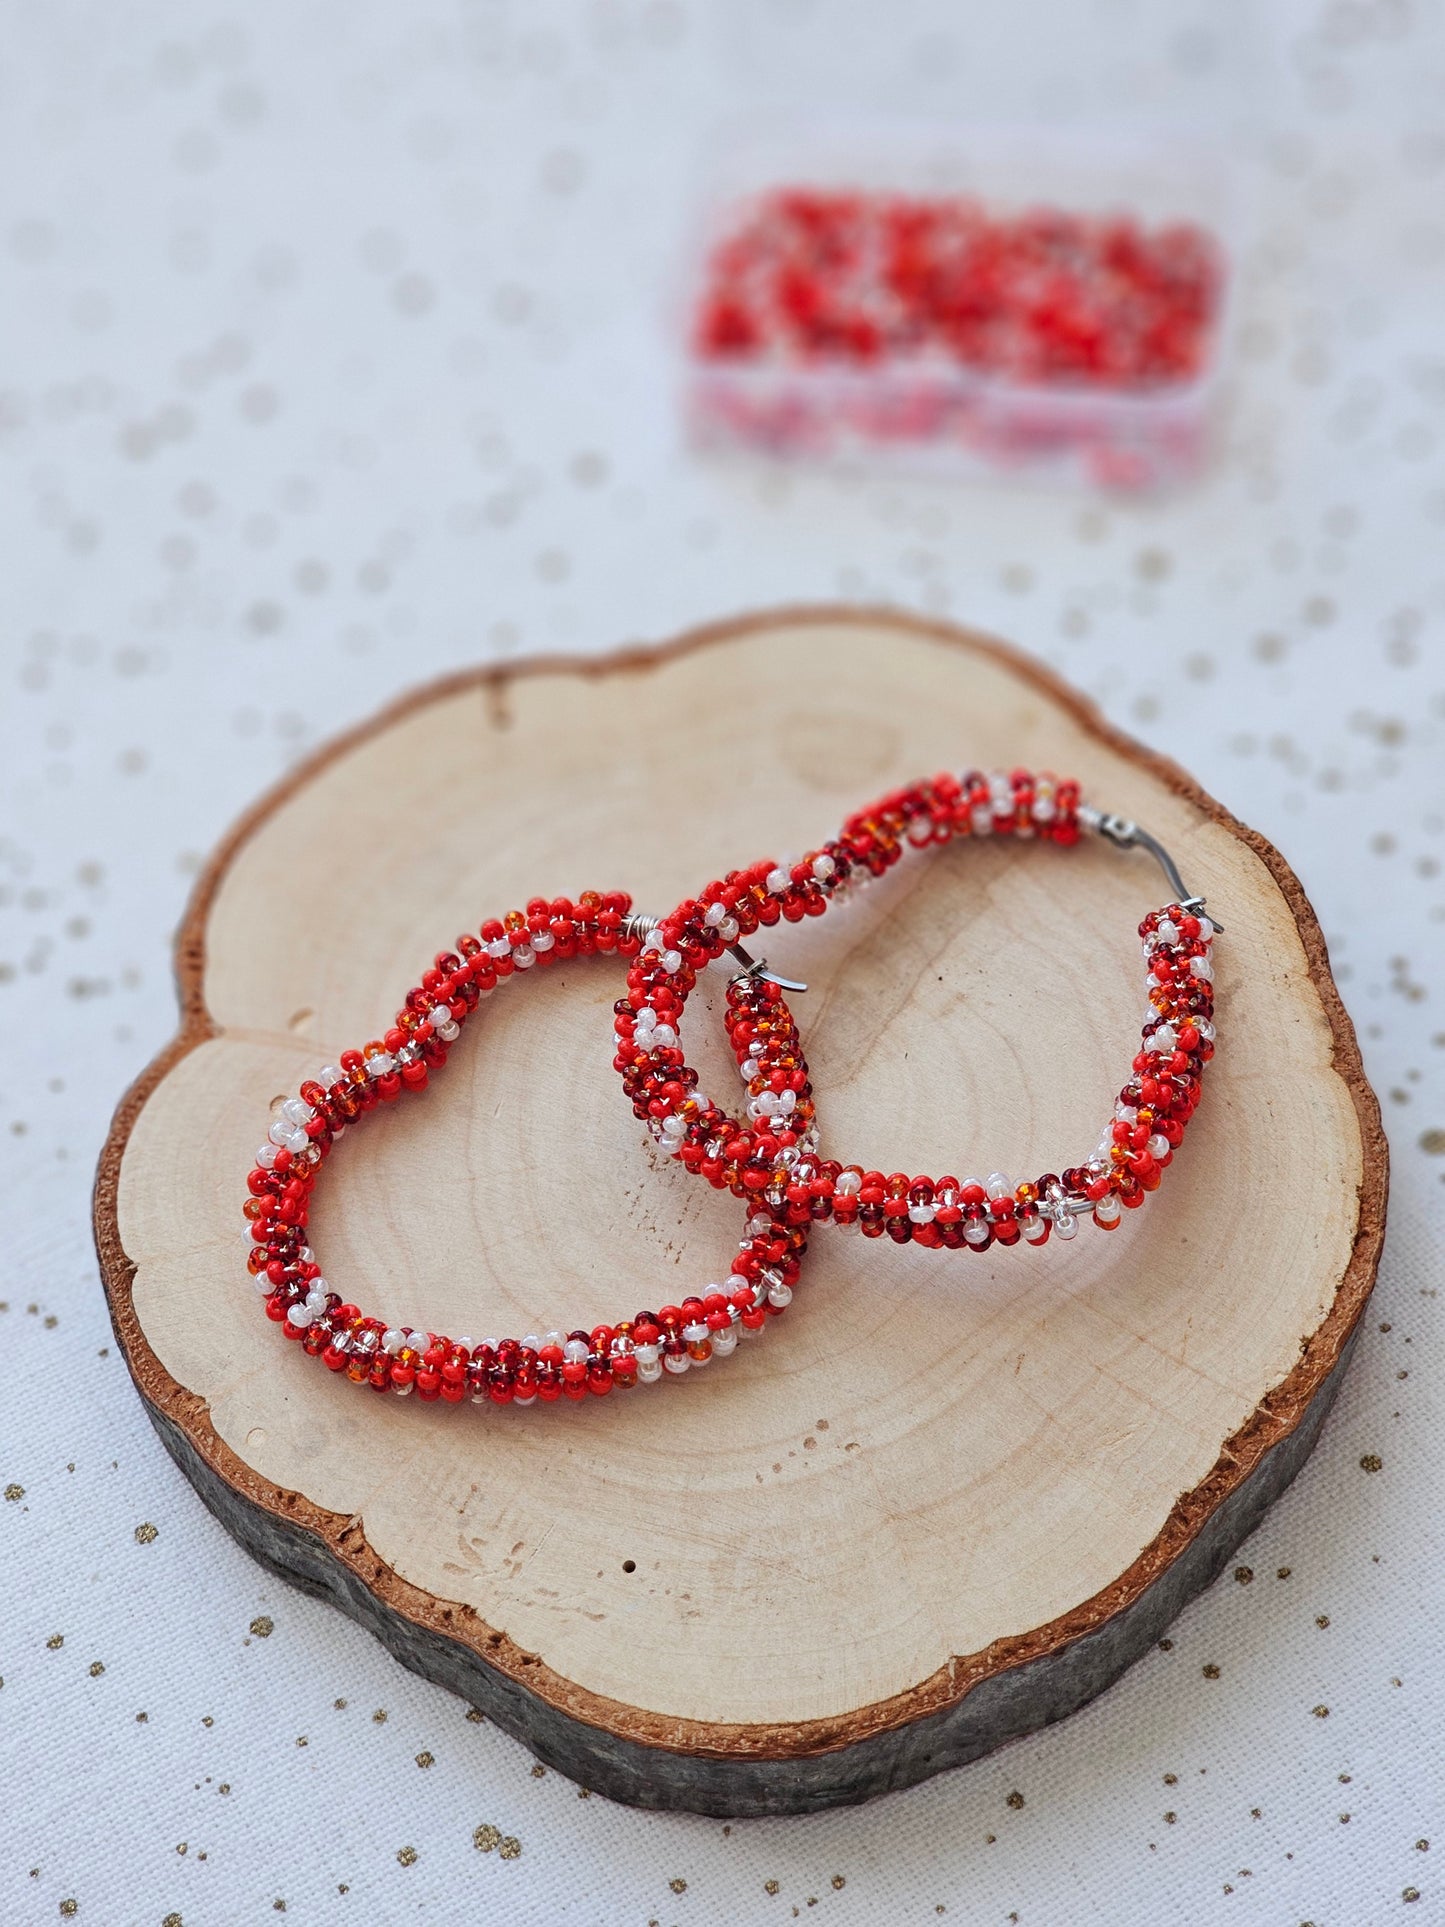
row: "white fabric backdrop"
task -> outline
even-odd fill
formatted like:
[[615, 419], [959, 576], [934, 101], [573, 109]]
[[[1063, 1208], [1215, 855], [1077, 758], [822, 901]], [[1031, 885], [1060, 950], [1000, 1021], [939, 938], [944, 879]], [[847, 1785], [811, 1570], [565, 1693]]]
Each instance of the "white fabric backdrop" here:
[[[1041, 1927], [1445, 1920], [1439, 1513], [1445, 890], [1442, 264], [1445, 260], [1445, 28], [1438, 6], [1371, 0], [1220, 10], [1119, 0], [992, 9], [604, 0], [591, 5], [256, 3], [222, 17], [184, 5], [0, 5], [0, 440], [5, 800], [0, 859], [5, 1394], [0, 1399], [0, 1919], [196, 1923], [504, 1920], [526, 1923], [1019, 1922]], [[1244, 1552], [1252, 1582], [1221, 1581], [1114, 1691], [1065, 1725], [913, 1792], [810, 1821], [737, 1824], [632, 1813], [579, 1793], [329, 1611], [268, 1580], [206, 1515], [147, 1425], [110, 1337], [88, 1237], [88, 1182], [114, 1099], [174, 1027], [167, 944], [200, 856], [253, 793], [299, 753], [416, 678], [493, 653], [603, 647], [762, 602], [842, 596], [951, 612], [1032, 646], [1281, 845], [1315, 898], [1385, 1106], [1397, 1162], [1390, 1250], [1356, 1363], [1314, 1461]], [[697, 465], [677, 450], [661, 365], [666, 297], [701, 136], [739, 105], [796, 94], [809, 75], [834, 105], [1094, 116], [1141, 101], [1229, 126], [1254, 219], [1221, 459], [1199, 487], [1166, 503], [1102, 506], [1060, 494]], [[472, 1845], [480, 1822], [521, 1843], [507, 1859]]]

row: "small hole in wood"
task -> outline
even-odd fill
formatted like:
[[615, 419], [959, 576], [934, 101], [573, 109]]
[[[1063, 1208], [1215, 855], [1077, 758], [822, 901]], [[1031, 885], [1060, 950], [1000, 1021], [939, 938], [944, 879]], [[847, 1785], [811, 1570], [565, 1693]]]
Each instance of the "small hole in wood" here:
[[636, 1562], [631, 1559], [627, 1559], [622, 1562], [622, 1570], [626, 1573], [630, 1574], [636, 1571]]
[[302, 1029], [315, 1015], [314, 1009], [310, 1007], [303, 1007], [295, 1012], [288, 1021], [288, 1029], [295, 1031]]

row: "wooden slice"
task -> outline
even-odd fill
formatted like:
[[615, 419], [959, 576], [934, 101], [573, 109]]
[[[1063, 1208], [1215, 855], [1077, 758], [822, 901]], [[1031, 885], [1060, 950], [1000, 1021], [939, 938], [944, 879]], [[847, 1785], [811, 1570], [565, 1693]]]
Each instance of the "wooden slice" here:
[[[122, 1102], [97, 1177], [96, 1238], [118, 1338], [161, 1436], [214, 1513], [260, 1561], [367, 1624], [403, 1663], [466, 1696], [562, 1772], [618, 1800], [732, 1815], [817, 1809], [916, 1781], [1067, 1713], [1108, 1685], [1222, 1565], [1304, 1460], [1333, 1397], [1375, 1274], [1385, 1215], [1386, 1143], [1312, 910], [1285, 862], [1174, 767], [1125, 739], [1052, 675], [994, 642], [892, 613], [825, 609], [752, 617], [608, 660], [487, 668], [419, 693], [313, 759], [250, 814], [209, 865], [178, 938], [182, 1033]], [[265, 1321], [244, 1269], [238, 1206], [271, 1106], [340, 1049], [374, 1036], [435, 950], [529, 896], [625, 887], [660, 912], [732, 864], [815, 844], [883, 786], [933, 769], [1024, 764], [1079, 776], [1089, 797], [1150, 827], [1228, 928], [1216, 949], [1221, 1045], [1190, 1137], [1162, 1192], [1112, 1234], [974, 1257], [820, 1231], [788, 1316], [724, 1366], [578, 1406], [492, 1411], [380, 1398], [333, 1378]], [[773, 935], [774, 963], [813, 986], [798, 1000], [828, 1154], [892, 1168], [1037, 1174], [1086, 1154], [1129, 1071], [1142, 1010], [1135, 924], [1169, 893], [1149, 859], [1088, 840], [1076, 850], [963, 844], [905, 865], [847, 910]], [[617, 964], [598, 958], [535, 973], [488, 1004], [426, 1099], [375, 1115], [340, 1147], [319, 1190], [312, 1235], [331, 1281], [372, 1311], [449, 1332], [525, 1332], [631, 1315], [725, 1275], [741, 1208], [651, 1153], [609, 1067]], [[737, 1086], [701, 991], [688, 1012], [688, 1040], [714, 1091]]]

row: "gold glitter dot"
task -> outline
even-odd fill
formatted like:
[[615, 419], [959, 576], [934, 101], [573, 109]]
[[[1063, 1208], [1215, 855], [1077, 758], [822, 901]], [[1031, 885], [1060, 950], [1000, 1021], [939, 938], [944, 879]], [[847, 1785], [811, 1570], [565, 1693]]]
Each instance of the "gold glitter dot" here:
[[1015, 1789], [1006, 1796], [1005, 1805], [1012, 1809], [1022, 1809], [1025, 1804], [1025, 1799], [1021, 1792]]
[[338, 1698], [333, 1702], [334, 1710], [343, 1710], [347, 1707], [347, 1702], [345, 1698]]
[[475, 1829], [473, 1837], [474, 1846], [483, 1853], [491, 1853], [500, 1843], [502, 1836], [498, 1828], [490, 1823], [483, 1823]]
[[201, 1717], [201, 1723], [204, 1727], [209, 1728], [213, 1727], [214, 1723], [213, 1716], [206, 1715]]
[[1430, 1844], [1428, 1838], [1421, 1838], [1416, 1841], [1415, 1846], [1417, 1851], [1428, 1851]]
[[103, 1675], [106, 1669], [104, 1663], [99, 1660], [91, 1662], [89, 1669], [89, 1675], [93, 1678]]
[[1282, 1580], [1286, 1580], [1291, 1576], [1292, 1568], [1288, 1566], [1282, 1566], [1277, 1569], [1277, 1579]]
[[299, 1748], [305, 1748], [309, 1743], [308, 1737], [304, 1735], [296, 1737], [295, 1745]]
[[1177, 1774], [1170, 1772], [1166, 1772], [1163, 1776], [1163, 1783], [1171, 1786], [1177, 1784], [1178, 1780]]
[[8, 1501], [15, 1502], [24, 1498], [25, 1488], [17, 1483], [9, 1483], [4, 1490], [4, 1498]]
[[531, 1769], [531, 1777], [540, 1779], [545, 1776], [546, 1771], [545, 1767], [539, 1762], [533, 1765]]
[[1221, 1676], [1220, 1667], [1216, 1664], [1211, 1662], [1203, 1665], [1202, 1670], [1203, 1677], [1213, 1680]]
[[1177, 1819], [1177, 1814], [1171, 1810], [1165, 1812], [1163, 1816], [1165, 1823], [1172, 1825], [1176, 1823]]
[[680, 1894], [686, 1891], [687, 1885], [686, 1880], [680, 1877], [674, 1877], [669, 1882], [669, 1886], [672, 1892], [676, 1894]]
[[61, 1901], [59, 1905], [59, 1912], [62, 1918], [71, 1918], [76, 1916], [78, 1912], [78, 1901], [72, 1897]]
[[1326, 1704], [1318, 1704], [1312, 1708], [1313, 1716], [1320, 1719], [1328, 1718], [1330, 1710]]
[[769, 1879], [764, 1882], [764, 1891], [770, 1895], [776, 1896], [780, 1889], [780, 1883], [775, 1879]]
[[1322, 1629], [1327, 1628], [1330, 1624], [1330, 1620], [1328, 1615], [1322, 1614], [1316, 1616], [1315, 1624]]
[[385, 1709], [377, 1709], [371, 1716], [373, 1723], [380, 1724], [386, 1723], [388, 1716]]
[[185, 1856], [188, 1851], [188, 1843], [183, 1841], [177, 1844], [175, 1850], [178, 1855]]
[[134, 1538], [137, 1543], [143, 1545], [152, 1543], [158, 1537], [158, 1527], [152, 1522], [143, 1522], [134, 1528]]
[[1252, 1583], [1254, 1576], [1253, 1569], [1246, 1565], [1241, 1565], [1235, 1568], [1233, 1576], [1237, 1583], [1244, 1585]]
[[249, 1631], [257, 1638], [268, 1638], [274, 1632], [274, 1621], [268, 1615], [259, 1615], [251, 1621]]
[[282, 1913], [286, 1912], [287, 1908], [285, 1900], [281, 1898], [277, 1898], [273, 1903], [273, 1910]]
[[417, 1849], [409, 1845], [398, 1850], [396, 1856], [398, 1863], [406, 1868], [415, 1864], [418, 1859]]
[[1402, 1900], [1406, 1902], [1414, 1902], [1420, 1899], [1420, 1891], [1416, 1888], [1412, 1886], [1408, 1886], [1402, 1890]]
[[418, 1767], [424, 1769], [430, 1768], [434, 1763], [434, 1755], [429, 1751], [424, 1750], [415, 1756], [415, 1762]]
[[146, 1723], [148, 1720], [148, 1713], [144, 1711], [139, 1711], [135, 1716], [136, 1723]]
[[831, 1884], [834, 1890], [841, 1890], [846, 1884], [846, 1878], [841, 1874], [836, 1874], [832, 1877]]
[[481, 1710], [475, 1707], [472, 1707], [467, 1710], [466, 1717], [469, 1722], [476, 1723], [482, 1723], [486, 1717]]
[[1374, 1473], [1382, 1470], [1383, 1460], [1379, 1455], [1374, 1453], [1366, 1453], [1359, 1461], [1361, 1469], [1368, 1473]]
[[221, 1782], [218, 1788], [218, 1792], [222, 1795], [229, 1795], [231, 1788], [230, 1783]]
[[1161, 1638], [1158, 1643], [1159, 1649], [1165, 1652], [1169, 1652], [1173, 1650], [1173, 1640], [1166, 1638]]
[[503, 1860], [513, 1860], [520, 1857], [522, 1850], [521, 1841], [516, 1836], [504, 1836], [501, 1840], [498, 1848], [499, 1858]]
[[183, 1927], [182, 1916], [177, 1912], [170, 1912], [162, 1922], [161, 1927]]
[[57, 1650], [64, 1646], [64, 1635], [60, 1633], [55, 1633], [50, 1636], [46, 1643], [49, 1650]]

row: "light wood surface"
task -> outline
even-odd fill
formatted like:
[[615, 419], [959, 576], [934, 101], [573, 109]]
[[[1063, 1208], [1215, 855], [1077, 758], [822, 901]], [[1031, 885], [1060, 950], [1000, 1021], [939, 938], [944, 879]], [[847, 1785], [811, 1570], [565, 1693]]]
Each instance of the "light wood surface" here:
[[[1174, 771], [1103, 729], [1087, 705], [998, 647], [892, 615], [817, 611], [758, 618], [652, 656], [459, 679], [319, 758], [243, 826], [204, 879], [180, 946], [184, 1035], [122, 1109], [98, 1186], [98, 1237], [119, 1334], [164, 1436], [229, 1526], [271, 1563], [341, 1598], [413, 1664], [471, 1694], [561, 1765], [620, 1797], [741, 1812], [862, 1797], [1054, 1716], [1113, 1676], [1155, 1621], [1206, 1580], [1306, 1448], [1372, 1279], [1383, 1218], [1384, 1151], [1375, 1111], [1307, 903], [1280, 861]], [[1198, 1119], [1161, 1192], [1113, 1233], [984, 1256], [903, 1249], [819, 1229], [794, 1306], [760, 1341], [685, 1381], [564, 1410], [430, 1409], [339, 1384], [268, 1326], [243, 1269], [239, 1201], [273, 1102], [340, 1049], [373, 1036], [435, 949], [531, 895], [624, 887], [659, 912], [731, 864], [805, 847], [883, 785], [937, 768], [1019, 763], [1079, 776], [1087, 799], [1136, 817], [1163, 839], [1228, 929], [1215, 948], [1220, 1043]], [[1087, 843], [1075, 851], [963, 845], [908, 864], [851, 908], [769, 938], [773, 962], [812, 987], [795, 1002], [813, 1069], [826, 1154], [891, 1168], [1035, 1174], [1086, 1154], [1128, 1072], [1143, 1008], [1135, 924], [1167, 891], [1151, 861]], [[312, 1236], [330, 1282], [371, 1311], [453, 1332], [519, 1332], [632, 1314], [725, 1275], [741, 1208], [652, 1155], [609, 1067], [617, 965], [593, 959], [510, 985], [480, 1013], [430, 1094], [356, 1128], [326, 1166]], [[686, 1036], [711, 1090], [737, 1089], [700, 996]], [[1039, 1684], [977, 1730], [980, 1686], [1023, 1667]], [[1070, 1662], [1069, 1647], [1119, 1619], [1111, 1649]], [[769, 1766], [832, 1754], [815, 1775], [768, 1781]]]

